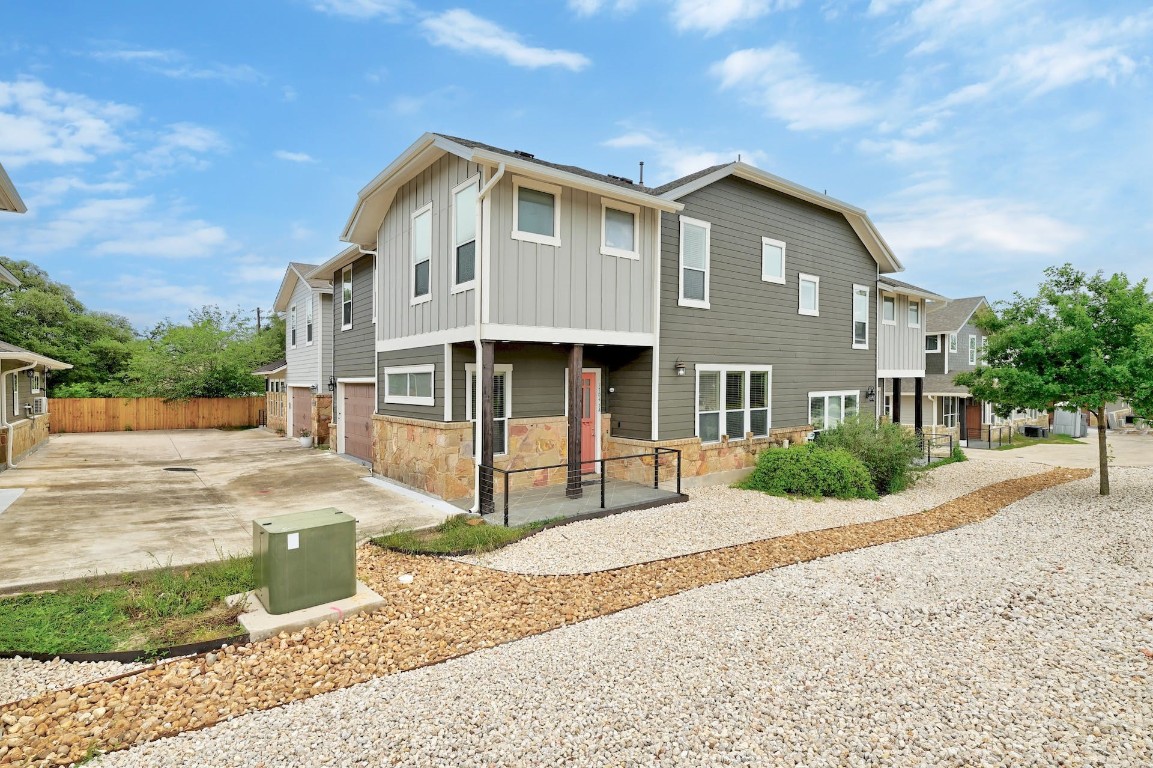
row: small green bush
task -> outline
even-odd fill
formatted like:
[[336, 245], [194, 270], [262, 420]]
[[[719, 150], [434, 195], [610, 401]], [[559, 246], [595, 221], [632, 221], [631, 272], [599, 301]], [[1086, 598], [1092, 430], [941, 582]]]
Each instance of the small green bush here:
[[866, 467], [876, 492], [881, 495], [899, 492], [910, 484], [910, 465], [921, 453], [917, 436], [900, 425], [887, 422], [878, 423], [869, 416], [858, 415], [846, 419], [833, 429], [822, 431], [816, 442], [822, 448], [845, 450], [862, 462]]
[[844, 450], [823, 448], [813, 444], [799, 444], [788, 448], [770, 448], [760, 453], [753, 474], [737, 487], [778, 495], [795, 495], [811, 497], [833, 497], [843, 499], [861, 498], [876, 499], [877, 495], [870, 480], [868, 470], [860, 461]]

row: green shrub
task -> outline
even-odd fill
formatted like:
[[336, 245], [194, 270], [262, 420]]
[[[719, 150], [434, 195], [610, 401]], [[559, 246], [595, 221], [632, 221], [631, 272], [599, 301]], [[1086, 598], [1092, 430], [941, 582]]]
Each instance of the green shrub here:
[[899, 492], [908, 486], [910, 479], [910, 464], [921, 452], [917, 436], [900, 425], [887, 422], [878, 423], [869, 416], [859, 415], [846, 419], [833, 429], [822, 431], [816, 442], [822, 448], [845, 450], [862, 462], [866, 467], [876, 492], [881, 495]]
[[827, 449], [811, 444], [800, 444], [787, 448], [771, 448], [761, 452], [752, 475], [737, 487], [779, 495], [796, 495], [812, 497], [834, 497], [842, 499], [861, 498], [873, 499], [877, 498], [866, 467], [848, 452], [837, 449]]

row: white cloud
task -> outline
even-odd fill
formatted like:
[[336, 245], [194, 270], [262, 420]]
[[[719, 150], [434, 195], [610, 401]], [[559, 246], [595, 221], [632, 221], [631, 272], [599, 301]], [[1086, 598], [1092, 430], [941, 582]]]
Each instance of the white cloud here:
[[800, 4], [800, 0], [674, 0], [671, 15], [674, 24], [678, 30], [701, 30], [707, 35], [714, 35], [740, 22], [749, 21], [773, 12], [797, 8]]
[[27, 197], [27, 201], [30, 207], [35, 209], [56, 204], [70, 193], [75, 192], [92, 193], [97, 192], [122, 193], [131, 190], [131, 184], [122, 181], [90, 182], [76, 176], [63, 176], [50, 178], [32, 182], [26, 185], [30, 192]]
[[407, 0], [317, 0], [313, 4], [314, 9], [333, 15], [356, 19], [367, 19], [380, 17], [390, 21], [400, 21], [412, 8], [412, 3]]
[[207, 153], [218, 153], [227, 151], [228, 145], [222, 136], [212, 129], [192, 123], [177, 123], [171, 125], [157, 138], [155, 146], [133, 158], [140, 163], [138, 173], [144, 175], [166, 172], [178, 167], [203, 168], [209, 163], [200, 156]]
[[868, 96], [864, 89], [855, 86], [823, 81], [812, 72], [796, 51], [786, 44], [778, 44], [768, 48], [739, 50], [712, 66], [711, 73], [720, 80], [722, 89], [741, 88], [750, 102], [762, 107], [770, 116], [783, 122], [792, 130], [840, 130], [870, 122], [879, 115], [879, 110], [868, 102]]
[[766, 162], [768, 156], [757, 150], [728, 149], [724, 150], [708, 150], [692, 144], [684, 144], [657, 132], [634, 130], [602, 142], [603, 146], [619, 149], [646, 149], [649, 153], [637, 157], [637, 161], [646, 160], [646, 185], [652, 187], [709, 167], [734, 162], [739, 158], [749, 164], [760, 165]]
[[654, 145], [656, 142], [654, 138], [648, 134], [637, 131], [633, 131], [602, 142], [603, 146], [614, 148], [630, 148], [650, 146]]
[[122, 151], [127, 146], [120, 133], [125, 123], [136, 119], [138, 112], [134, 108], [112, 102], [101, 102], [82, 95], [50, 88], [39, 80], [23, 79], [15, 81], [0, 81], [0, 159], [11, 168], [37, 163], [65, 164], [90, 162], [101, 156]]
[[266, 83], [268, 78], [258, 70], [248, 65], [229, 65], [217, 63], [199, 64], [193, 62], [187, 54], [177, 50], [163, 49], [109, 48], [89, 53], [90, 57], [100, 61], [114, 61], [134, 64], [147, 71], [175, 79], [192, 80], [217, 80], [230, 83]]
[[641, 0], [568, 0], [568, 7], [579, 16], [590, 16], [610, 7], [613, 12], [624, 13], [633, 12]]
[[313, 163], [317, 161], [307, 153], [299, 152], [294, 152], [283, 150], [278, 150], [273, 153], [276, 158], [290, 162], [304, 164]]
[[514, 66], [533, 68], [556, 66], [579, 72], [592, 62], [584, 55], [566, 50], [535, 47], [525, 44], [518, 35], [486, 19], [479, 17], [464, 9], [452, 9], [424, 19], [421, 24], [432, 44], [463, 52], [472, 52], [495, 56]]
[[282, 86], [281, 90], [282, 100], [289, 103], [297, 101], [298, 96], [297, 90], [290, 86]]
[[904, 139], [891, 139], [885, 140], [863, 139], [857, 145], [859, 149], [868, 154], [880, 155], [892, 162], [899, 163], [920, 163], [941, 157], [947, 151], [942, 145], [933, 143], [921, 143]]

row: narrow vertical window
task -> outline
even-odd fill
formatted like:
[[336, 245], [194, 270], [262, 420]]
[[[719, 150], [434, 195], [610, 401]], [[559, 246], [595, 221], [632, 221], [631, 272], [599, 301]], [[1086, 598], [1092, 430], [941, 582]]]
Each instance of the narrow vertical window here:
[[353, 292], [352, 269], [351, 265], [343, 268], [341, 275], [341, 310], [342, 330], [352, 328]]
[[969, 335], [968, 358], [969, 365], [976, 365], [977, 361], [977, 335]]
[[726, 373], [725, 386], [725, 433], [732, 439], [743, 439], [746, 433], [745, 418], [745, 371], [730, 371]]
[[680, 217], [680, 305], [709, 309], [709, 276], [711, 225], [707, 222]]
[[432, 204], [430, 203], [415, 213], [412, 218], [411, 250], [412, 276], [412, 304], [420, 303], [431, 299], [431, 265], [432, 243]]
[[454, 287], [472, 283], [475, 279], [475, 255], [476, 251], [478, 179], [474, 178], [455, 190], [453, 200], [453, 253]]
[[854, 349], [868, 349], [869, 323], [869, 299], [870, 293], [869, 288], [865, 286], [855, 285], [853, 296], [853, 341], [852, 345]]
[[781, 284], [785, 284], [785, 253], [786, 245], [783, 241], [762, 237], [762, 281]]
[[749, 388], [749, 431], [756, 437], [763, 437], [769, 435], [769, 371], [751, 371], [750, 375]]
[[799, 300], [798, 313], [804, 315], [819, 316], [819, 277], [802, 273], [799, 276]]
[[306, 344], [311, 345], [313, 342], [313, 310], [314, 298], [310, 297], [307, 304], [306, 315], [306, 327], [305, 331], [306, 339]]
[[297, 308], [294, 304], [290, 309], [289, 334], [289, 341], [290, 347], [295, 348], [297, 343]]
[[882, 297], [882, 320], [883, 324], [895, 324], [896, 306], [895, 297], [886, 295]]
[[[512, 367], [508, 365], [499, 365], [495, 367], [493, 379], [493, 410], [494, 414], [493, 451], [494, 455], [502, 455], [508, 453], [508, 422], [511, 412], [510, 396]], [[466, 365], [468, 394], [466, 401], [466, 420], [471, 421], [473, 426], [473, 436], [474, 456], [477, 443], [476, 436], [479, 420], [479, 412], [476, 401], [477, 378], [474, 364]]]
[[920, 301], [910, 300], [908, 308], [907, 323], [909, 327], [920, 327]]
[[721, 433], [720, 422], [720, 381], [721, 373], [717, 371], [698, 372], [698, 435], [702, 443], [715, 442], [719, 441]]
[[958, 338], [956, 333], [949, 333], [949, 353], [958, 353]]

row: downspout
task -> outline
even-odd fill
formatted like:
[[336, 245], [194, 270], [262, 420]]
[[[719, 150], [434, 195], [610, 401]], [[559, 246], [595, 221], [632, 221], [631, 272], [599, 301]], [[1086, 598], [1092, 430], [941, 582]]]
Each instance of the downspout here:
[[[6, 449], [6, 461], [8, 469], [16, 467], [12, 457], [13, 435], [13, 426], [8, 420], [6, 412], [6, 404], [0, 404], [0, 412], [4, 413], [3, 424], [7, 432]], [[17, 374], [35, 367], [36, 363], [35, 363], [4, 372], [4, 376], [11, 374]], [[14, 377], [16, 381], [18, 386], [19, 377]], [[7, 395], [10, 393], [3, 393]]]
[[[379, 317], [379, 309], [376, 305], [379, 296], [382, 292], [378, 291], [376, 283], [378, 275], [377, 267], [378, 257], [377, 249], [367, 249], [357, 243], [360, 256], [367, 255], [373, 256], [372, 281], [372, 317], [374, 321], [373, 330], [373, 362], [374, 378], [378, 376], [377, 354], [375, 350], [378, 336], [378, 326], [376, 322]], [[333, 313], [333, 336], [332, 365], [330, 375], [335, 380], [335, 346], [336, 332], [335, 323], [337, 310], [341, 312], [341, 321], [343, 317], [343, 295], [339, 308], [335, 300], [335, 280], [334, 278]], [[332, 395], [333, 420], [339, 425], [343, 425], [342, 418], [338, 420], [338, 415], [343, 413], [336, 410], [337, 393], [339, 389], [339, 384], [334, 384]], [[338, 432], [339, 439], [334, 445], [330, 434], [330, 447], [335, 451], [345, 445], [343, 429]], [[377, 408], [374, 404], [374, 413]], [[377, 380], [377, 388], [380, 380]], [[374, 471], [370, 468], [370, 474]]]
[[[489, 250], [489, 232], [483, 231], [483, 203], [505, 173], [506, 167], [503, 162], [498, 165], [497, 171], [479, 191], [477, 197], [477, 221], [478, 257], [474, 266], [474, 277], [476, 284], [474, 295], [474, 349], [476, 374], [474, 380], [476, 411], [482, 409], [482, 373], [483, 369], [482, 348], [482, 315], [483, 293], [486, 286], [483, 280], [484, 271], [482, 267]], [[471, 511], [477, 513], [480, 509], [480, 458], [482, 454], [481, 448], [485, 437], [480, 427], [479, 412], [473, 412], [473, 416], [477, 423], [473, 448], [474, 466], [474, 504]]]

